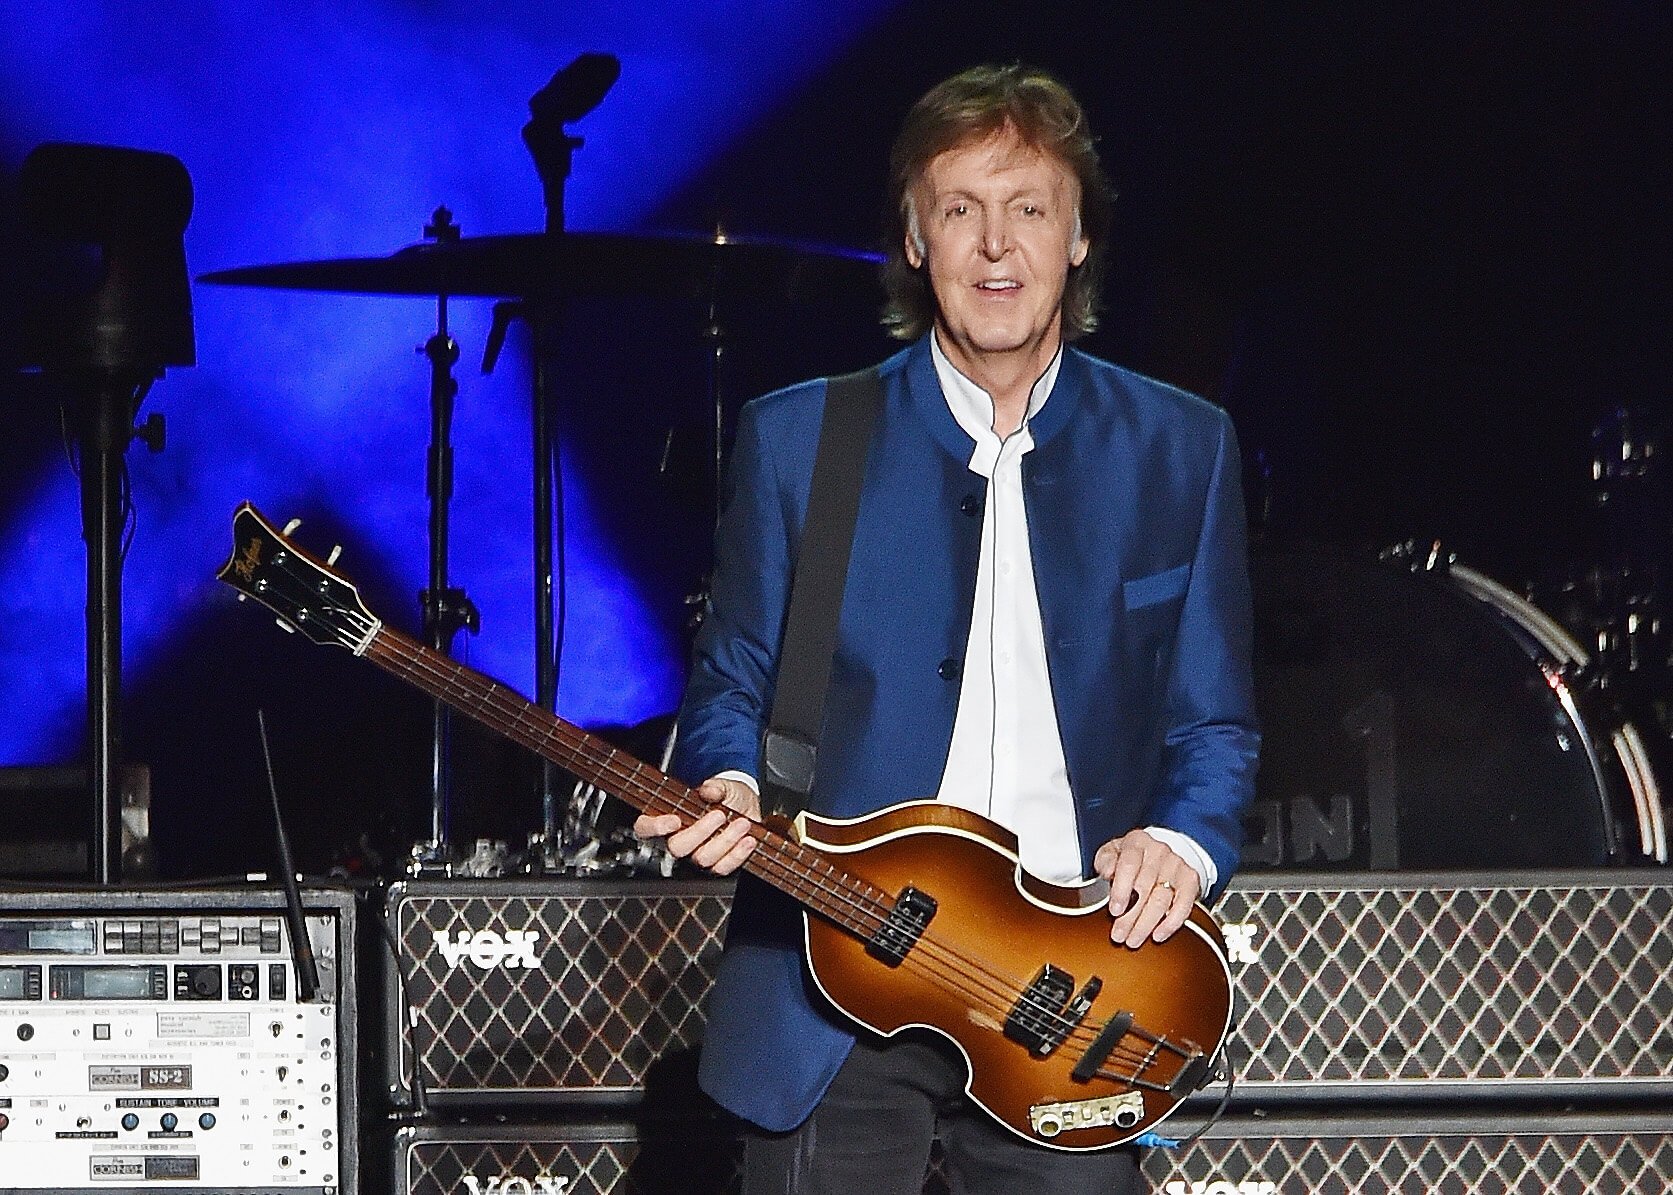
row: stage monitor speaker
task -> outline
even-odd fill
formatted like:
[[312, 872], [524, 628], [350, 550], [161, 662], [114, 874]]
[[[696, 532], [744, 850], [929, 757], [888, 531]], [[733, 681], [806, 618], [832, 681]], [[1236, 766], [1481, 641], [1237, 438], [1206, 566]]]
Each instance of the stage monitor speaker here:
[[384, 1051], [389, 1092], [397, 1104], [411, 1103], [413, 1066], [431, 1105], [670, 1103], [688, 1109], [695, 1092], [695, 1047], [702, 1029], [701, 1003], [712, 983], [732, 886], [724, 880], [556, 880], [416, 881], [392, 885], [385, 911], [401, 954], [384, 987], [392, 1039]]
[[338, 890], [304, 890], [304, 925], [320, 972], [320, 989], [310, 1001], [299, 998], [283, 893], [272, 889], [110, 889], [0, 892], [0, 1195], [85, 1191], [131, 1195], [168, 1189], [214, 1190], [225, 1195], [357, 1195], [359, 1178], [355, 1000], [354, 897]]

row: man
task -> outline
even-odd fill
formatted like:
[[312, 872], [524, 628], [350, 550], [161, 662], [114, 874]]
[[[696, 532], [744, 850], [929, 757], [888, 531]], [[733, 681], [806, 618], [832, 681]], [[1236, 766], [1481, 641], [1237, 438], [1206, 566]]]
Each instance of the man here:
[[[1189, 396], [1063, 346], [1090, 328], [1112, 197], [1079, 105], [1057, 81], [1035, 70], [1007, 67], [972, 69], [935, 87], [910, 111], [891, 157], [893, 229], [885, 323], [912, 346], [879, 367], [886, 390], [865, 469], [810, 808], [844, 818], [927, 794], [979, 811], [1014, 831], [1025, 868], [1056, 882], [1097, 874], [1110, 882], [1111, 939], [1129, 948], [1179, 930], [1199, 894], [1217, 892], [1237, 864], [1240, 811], [1251, 794], [1257, 744], [1250, 687], [1250, 612], [1237, 448], [1224, 412]], [[747, 874], [740, 881], [703, 1050], [702, 1083], [719, 1102], [763, 1129], [746, 1143], [746, 1192], [912, 1192], [920, 1189], [930, 1138], [940, 1133], [956, 1190], [974, 1192], [1138, 1190], [1137, 1160], [1128, 1150], [1068, 1154], [1033, 1145], [958, 1102], [966, 1077], [957, 1052], [917, 1032], [879, 1040], [828, 1008], [806, 980], [796, 910]], [[754, 848], [758, 765], [827, 387], [818, 380], [751, 402], [741, 414], [712, 595], [681, 717], [678, 769], [716, 806], [695, 823], [643, 816], [634, 828], [720, 875], [735, 872]]]

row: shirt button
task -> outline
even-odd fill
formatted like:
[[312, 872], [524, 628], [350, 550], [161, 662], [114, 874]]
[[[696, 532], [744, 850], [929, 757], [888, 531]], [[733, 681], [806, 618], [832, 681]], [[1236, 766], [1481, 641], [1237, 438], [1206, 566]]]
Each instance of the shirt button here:
[[961, 663], [956, 658], [947, 658], [940, 663], [937, 669], [938, 675], [942, 678], [949, 681], [956, 680], [961, 674]]
[[974, 517], [981, 510], [981, 504], [974, 495], [966, 495], [960, 500], [959, 509], [964, 515]]

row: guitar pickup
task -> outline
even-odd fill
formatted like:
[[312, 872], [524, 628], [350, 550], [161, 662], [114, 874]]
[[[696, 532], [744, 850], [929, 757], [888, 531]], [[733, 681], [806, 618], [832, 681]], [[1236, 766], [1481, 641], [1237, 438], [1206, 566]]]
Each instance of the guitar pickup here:
[[1047, 962], [1040, 969], [1009, 1012], [1003, 1030], [1006, 1037], [1023, 1045], [1038, 1057], [1048, 1056], [1086, 1016], [1101, 988], [1101, 979], [1093, 976], [1073, 999], [1074, 976]]
[[937, 911], [937, 903], [934, 898], [911, 886], [906, 886], [899, 895], [879, 929], [869, 940], [866, 947], [868, 953], [892, 967], [900, 964], [915, 945]]

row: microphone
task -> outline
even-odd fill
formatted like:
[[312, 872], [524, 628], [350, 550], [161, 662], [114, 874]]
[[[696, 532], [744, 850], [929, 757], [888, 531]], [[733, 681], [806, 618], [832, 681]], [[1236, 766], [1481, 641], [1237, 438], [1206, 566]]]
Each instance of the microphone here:
[[576, 120], [593, 110], [619, 78], [621, 70], [620, 62], [614, 55], [591, 52], [580, 55], [553, 75], [550, 81], [529, 100], [530, 113], [539, 123], [554, 122], [566, 124]]
[[583, 144], [582, 139], [566, 132], [565, 125], [591, 112], [620, 77], [620, 62], [613, 54], [583, 53], [560, 71], [528, 100], [532, 118], [522, 129], [522, 137], [534, 160], [542, 184], [547, 212], [546, 232], [561, 233], [564, 228], [564, 187], [570, 172], [573, 152]]

